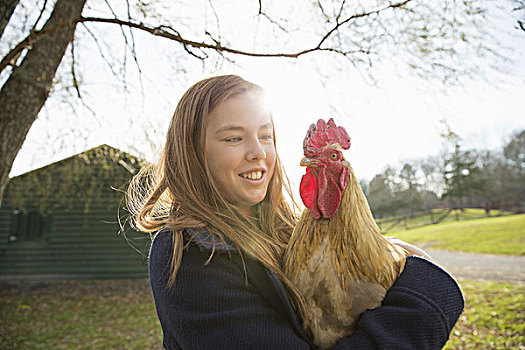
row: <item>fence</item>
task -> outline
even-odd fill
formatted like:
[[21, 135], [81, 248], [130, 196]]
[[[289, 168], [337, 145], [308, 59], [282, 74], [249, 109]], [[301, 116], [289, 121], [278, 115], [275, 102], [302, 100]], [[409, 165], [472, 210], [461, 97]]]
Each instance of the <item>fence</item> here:
[[495, 210], [486, 211], [484, 209], [469, 208], [465, 209], [439, 209], [402, 216], [375, 220], [383, 233], [411, 229], [424, 226], [446, 222], [459, 221], [506, 215], [513, 214], [510, 212]]

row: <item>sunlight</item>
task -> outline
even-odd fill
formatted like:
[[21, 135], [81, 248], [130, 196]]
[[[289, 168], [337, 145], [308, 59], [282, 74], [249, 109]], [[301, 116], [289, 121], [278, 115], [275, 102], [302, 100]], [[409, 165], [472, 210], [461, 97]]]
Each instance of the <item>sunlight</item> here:
[[282, 70], [278, 68], [267, 75], [253, 78], [266, 90], [268, 102], [273, 113], [276, 133], [277, 148], [293, 187], [295, 196], [296, 188], [305, 169], [298, 165], [303, 153], [302, 145], [305, 134], [311, 124], [316, 122], [320, 118], [329, 118], [329, 104], [326, 98], [326, 93], [319, 81], [315, 80], [314, 74], [295, 65], [290, 69]]

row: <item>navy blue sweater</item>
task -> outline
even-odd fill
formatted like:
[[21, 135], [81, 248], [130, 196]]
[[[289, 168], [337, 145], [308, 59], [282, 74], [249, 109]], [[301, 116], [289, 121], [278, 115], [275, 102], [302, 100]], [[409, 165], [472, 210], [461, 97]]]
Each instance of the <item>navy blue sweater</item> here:
[[[163, 346], [168, 349], [310, 349], [315, 348], [303, 330], [282, 286], [276, 276], [257, 261], [244, 256], [244, 263], [237, 251], [231, 245], [219, 244], [211, 261], [207, 264], [212, 247], [209, 235], [185, 230], [195, 238], [184, 250], [180, 269], [177, 275], [174, 288], [167, 288], [172, 250], [171, 232], [159, 231], [152, 244], [149, 261], [150, 281], [158, 315], [164, 335]], [[429, 261], [416, 257], [408, 257], [404, 271], [386, 295], [381, 306], [364, 312], [354, 333], [342, 339], [335, 345], [334, 349], [441, 349], [445, 344], [453, 327], [464, 307], [463, 297], [457, 284], [449, 274]]]

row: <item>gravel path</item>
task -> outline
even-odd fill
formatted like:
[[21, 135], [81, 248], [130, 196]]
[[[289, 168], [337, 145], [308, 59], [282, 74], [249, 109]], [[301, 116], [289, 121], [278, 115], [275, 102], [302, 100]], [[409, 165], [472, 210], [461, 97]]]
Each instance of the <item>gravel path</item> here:
[[453, 252], [425, 249], [437, 263], [442, 266], [456, 278], [475, 279], [506, 281], [516, 283], [525, 283], [525, 256], [506, 256], [483, 254], [478, 254], [459, 252]]

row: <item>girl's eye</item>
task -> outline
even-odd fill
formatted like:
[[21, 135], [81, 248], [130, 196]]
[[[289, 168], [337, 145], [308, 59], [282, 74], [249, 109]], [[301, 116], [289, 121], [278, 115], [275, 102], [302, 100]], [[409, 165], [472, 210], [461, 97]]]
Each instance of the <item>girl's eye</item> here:
[[232, 142], [230, 143], [238, 142], [242, 141], [242, 138], [238, 137], [231, 137], [224, 140], [227, 142]]
[[267, 135], [265, 135], [261, 136], [261, 139], [265, 140], [269, 140], [273, 139], [273, 136], [269, 134]]
[[330, 156], [330, 158], [333, 160], [337, 160], [338, 158], [338, 154], [334, 152], [335, 153], [331, 153]]

